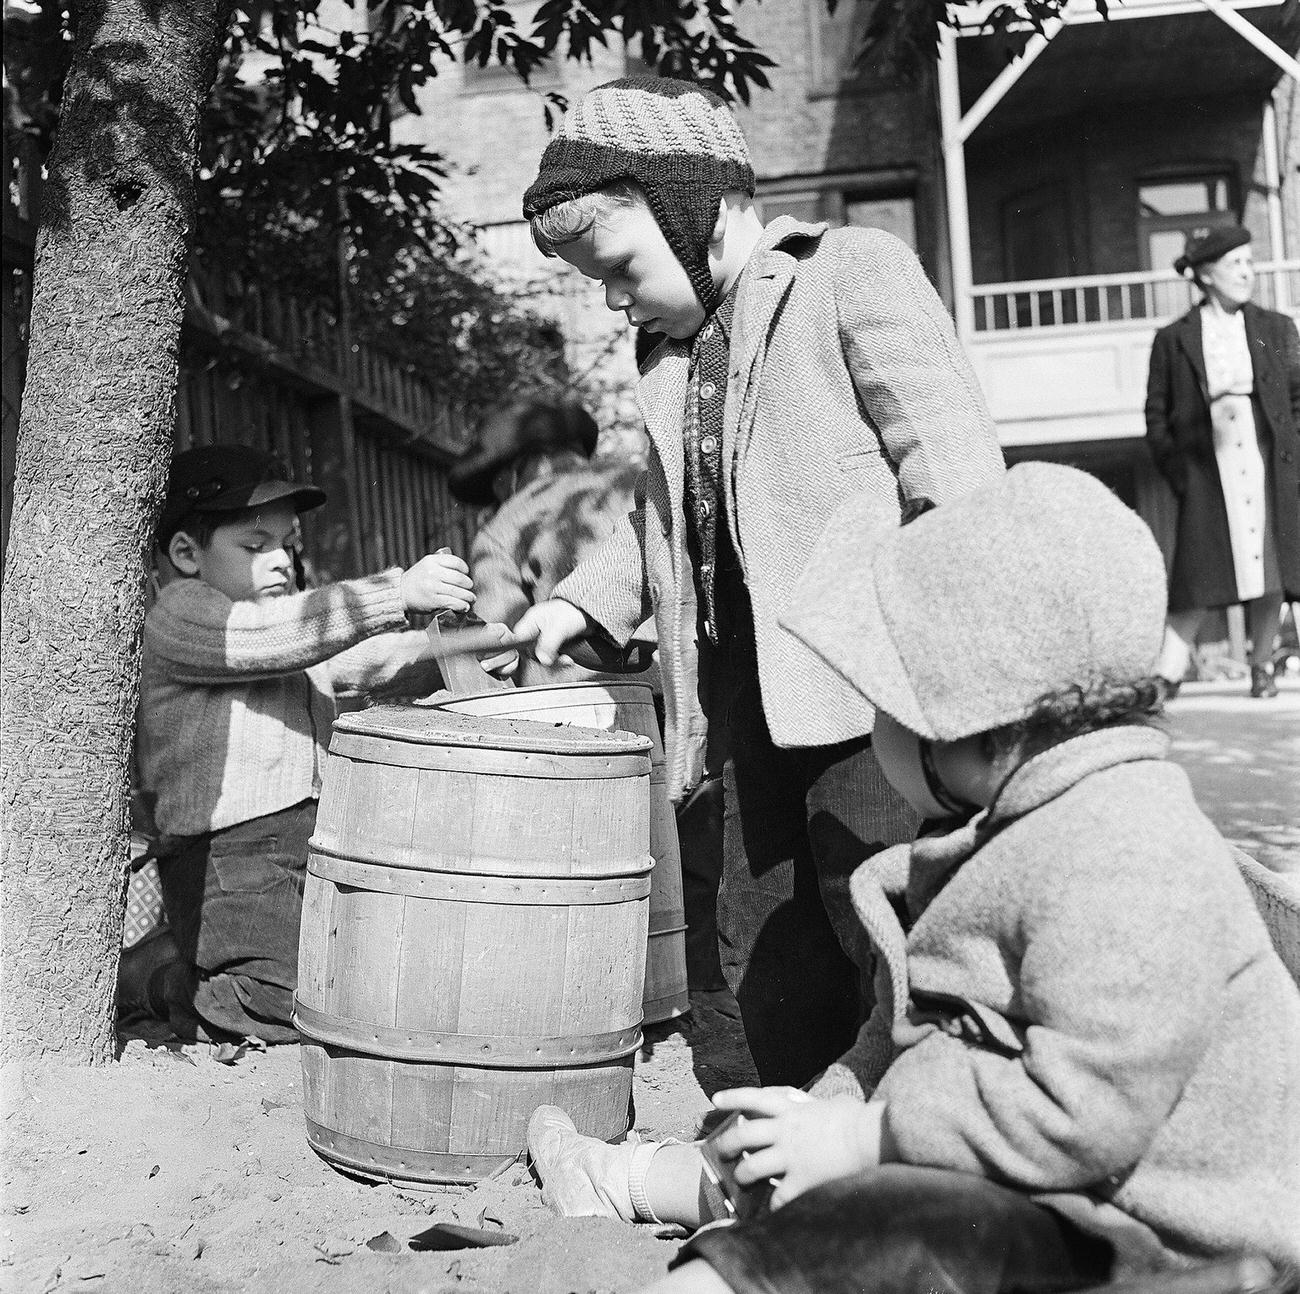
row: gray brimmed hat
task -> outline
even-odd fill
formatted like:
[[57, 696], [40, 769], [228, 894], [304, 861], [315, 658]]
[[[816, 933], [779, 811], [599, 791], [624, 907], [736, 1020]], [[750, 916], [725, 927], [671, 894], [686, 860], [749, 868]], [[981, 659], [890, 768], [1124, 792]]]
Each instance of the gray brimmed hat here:
[[851, 500], [832, 515], [782, 623], [873, 703], [912, 731], [932, 740], [951, 741], [1022, 720], [1044, 694], [1097, 680], [1135, 681], [1153, 674], [1163, 635], [1167, 583], [1163, 559], [1146, 524], [1094, 477], [1072, 468], [1037, 462], [1015, 466], [1002, 479], [934, 509], [902, 528], [873, 525], [862, 499]]

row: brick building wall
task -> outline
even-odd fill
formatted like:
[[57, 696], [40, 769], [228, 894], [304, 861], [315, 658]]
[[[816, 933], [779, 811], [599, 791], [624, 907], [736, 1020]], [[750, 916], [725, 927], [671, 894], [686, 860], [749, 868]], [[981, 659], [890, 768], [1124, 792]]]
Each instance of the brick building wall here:
[[870, 223], [893, 229], [916, 247], [933, 279], [940, 281], [943, 267], [940, 232], [936, 222], [942, 181], [937, 144], [937, 119], [933, 86], [928, 76], [911, 85], [887, 74], [878, 63], [855, 67], [854, 60], [868, 6], [842, 2], [830, 16], [823, 0], [778, 0], [741, 10], [746, 35], [779, 61], [769, 92], [759, 94], [738, 113], [754, 157], [761, 206], [767, 218], [781, 211], [834, 223]]

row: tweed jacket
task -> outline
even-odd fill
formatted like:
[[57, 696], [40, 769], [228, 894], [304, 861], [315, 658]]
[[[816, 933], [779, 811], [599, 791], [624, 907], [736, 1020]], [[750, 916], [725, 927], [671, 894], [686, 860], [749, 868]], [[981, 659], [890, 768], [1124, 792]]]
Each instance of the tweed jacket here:
[[398, 569], [262, 603], [235, 601], [198, 579], [179, 580], [165, 586], [146, 618], [136, 745], [143, 789], [156, 795], [155, 818], [159, 831], [168, 836], [198, 835], [263, 816], [317, 795], [336, 706], [336, 690], [390, 687], [429, 692], [442, 684], [425, 632], [391, 632], [407, 625]]
[[[1178, 496], [1180, 513], [1170, 585], [1171, 610], [1228, 605], [1238, 600], [1227, 517], [1216, 461], [1202, 339], [1202, 310], [1198, 306], [1157, 332], [1151, 355], [1145, 413], [1148, 446], [1155, 463]], [[1283, 314], [1248, 303], [1242, 308], [1254, 373], [1254, 404], [1268, 450], [1268, 475], [1278, 562], [1284, 588], [1291, 597], [1300, 596], [1300, 339], [1295, 322]]]
[[[1087, 734], [1054, 747], [1016, 770], [988, 812], [954, 833], [884, 850], [858, 868], [850, 883], [855, 909], [878, 952], [877, 1005], [854, 1047], [813, 1086], [815, 1096], [849, 1092], [884, 1099], [888, 1126], [903, 1161], [988, 1176], [1022, 1191], [1116, 1244], [1124, 1270], [1253, 1249], [1277, 1261], [1300, 1261], [1300, 992], [1281, 962], [1223, 839], [1196, 806], [1184, 772], [1164, 759], [1169, 740], [1156, 729], [1134, 726]], [[890, 898], [904, 901], [911, 929], [902, 927]]]
[[[805, 224], [783, 216], [771, 224], [748, 262], [737, 290], [723, 429], [723, 486], [732, 542], [743, 567], [753, 609], [763, 707], [774, 739], [781, 746], [819, 746], [851, 739], [871, 731], [874, 713], [866, 700], [777, 622], [829, 515], [850, 495], [864, 494], [882, 525], [898, 524], [904, 500], [925, 497], [940, 503], [996, 476], [1004, 466], [982, 395], [949, 318], [911, 249], [884, 231]], [[650, 613], [656, 619], [667, 716], [669, 794], [678, 799], [702, 776], [705, 724], [697, 697], [695, 592], [685, 536], [683, 426], [687, 401], [690, 342], [666, 341], [652, 354], [637, 394], [652, 446], [634, 509], [600, 549], [554, 590], [580, 607], [621, 644]]]

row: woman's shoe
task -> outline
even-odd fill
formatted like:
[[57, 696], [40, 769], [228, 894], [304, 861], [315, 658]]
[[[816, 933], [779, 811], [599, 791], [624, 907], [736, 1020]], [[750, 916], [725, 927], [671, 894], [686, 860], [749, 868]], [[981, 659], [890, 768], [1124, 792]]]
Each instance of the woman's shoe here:
[[1257, 698], [1271, 698], [1278, 696], [1278, 691], [1271, 668], [1265, 665], [1251, 665], [1251, 681], [1250, 696]]

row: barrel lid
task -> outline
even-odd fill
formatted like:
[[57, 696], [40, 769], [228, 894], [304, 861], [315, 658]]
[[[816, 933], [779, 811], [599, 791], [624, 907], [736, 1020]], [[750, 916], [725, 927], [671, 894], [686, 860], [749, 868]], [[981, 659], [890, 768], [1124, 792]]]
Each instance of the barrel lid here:
[[583, 704], [630, 701], [653, 703], [653, 690], [644, 682], [600, 679], [596, 680], [581, 680], [514, 687], [465, 695], [451, 695], [439, 693], [438, 707], [452, 711], [498, 713], [516, 706], [520, 709], [531, 708], [534, 713], [543, 713], [549, 700], [554, 702], [553, 708]]
[[401, 705], [383, 705], [341, 715], [334, 722], [334, 733], [350, 733], [418, 744], [571, 755], [619, 755], [649, 752], [651, 745], [649, 738], [621, 731], [606, 731], [520, 718], [503, 718], [457, 713], [436, 708]]

